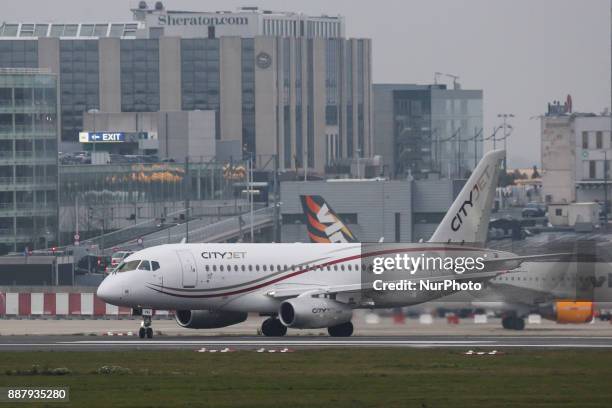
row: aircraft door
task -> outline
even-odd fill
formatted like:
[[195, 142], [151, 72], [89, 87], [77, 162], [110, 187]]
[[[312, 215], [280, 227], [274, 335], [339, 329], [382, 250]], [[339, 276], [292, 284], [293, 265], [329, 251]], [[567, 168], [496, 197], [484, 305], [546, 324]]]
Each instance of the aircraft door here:
[[196, 286], [197, 282], [197, 268], [195, 260], [191, 251], [187, 250], [176, 251], [181, 264], [182, 270], [182, 286], [185, 288], [192, 288]]

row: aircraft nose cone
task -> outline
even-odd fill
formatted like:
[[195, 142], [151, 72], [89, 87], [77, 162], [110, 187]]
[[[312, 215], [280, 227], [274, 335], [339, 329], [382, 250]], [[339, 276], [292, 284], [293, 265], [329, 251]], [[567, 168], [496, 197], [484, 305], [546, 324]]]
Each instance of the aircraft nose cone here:
[[119, 300], [120, 296], [120, 292], [119, 288], [110, 276], [104, 279], [99, 286], [96, 293], [97, 297], [101, 299], [107, 303], [114, 304]]

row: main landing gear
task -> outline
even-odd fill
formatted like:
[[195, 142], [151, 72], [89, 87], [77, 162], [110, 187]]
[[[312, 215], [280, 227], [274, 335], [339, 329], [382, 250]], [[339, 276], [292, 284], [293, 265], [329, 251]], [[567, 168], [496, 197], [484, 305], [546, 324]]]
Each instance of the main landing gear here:
[[270, 317], [262, 322], [261, 330], [264, 335], [268, 337], [281, 337], [286, 335], [287, 331], [287, 327], [281, 323], [281, 322], [278, 318]]
[[353, 325], [350, 321], [345, 323], [335, 326], [328, 327], [328, 332], [330, 336], [335, 337], [349, 337], [352, 335], [353, 331]]
[[502, 319], [502, 326], [504, 329], [515, 330], [523, 330], [525, 327], [525, 319], [517, 316], [507, 316]]
[[152, 309], [143, 309], [142, 314], [143, 320], [139, 329], [139, 338], [144, 339], [145, 337], [149, 339], [153, 338], [153, 330], [151, 326], [152, 324]]

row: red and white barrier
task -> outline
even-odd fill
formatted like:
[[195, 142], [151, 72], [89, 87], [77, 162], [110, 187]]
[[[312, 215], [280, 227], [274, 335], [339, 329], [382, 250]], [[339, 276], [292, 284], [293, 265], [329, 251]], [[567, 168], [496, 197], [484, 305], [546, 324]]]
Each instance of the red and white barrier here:
[[[119, 316], [128, 316], [132, 314], [132, 309], [128, 307], [119, 307], [106, 303], [100, 299], [93, 293], [41, 293], [29, 292], [23, 293], [7, 292], [5, 293], [0, 293], [0, 316]], [[168, 311], [160, 310], [155, 312], [155, 315], [166, 316], [172, 314]]]

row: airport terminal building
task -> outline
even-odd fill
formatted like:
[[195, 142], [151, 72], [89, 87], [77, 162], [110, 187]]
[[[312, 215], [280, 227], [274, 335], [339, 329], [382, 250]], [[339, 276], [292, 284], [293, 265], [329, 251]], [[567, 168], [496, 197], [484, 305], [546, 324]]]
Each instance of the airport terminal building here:
[[358, 157], [372, 156], [371, 67], [371, 43], [369, 39], [349, 39], [345, 37], [345, 22], [341, 16], [309, 16], [297, 13], [274, 12], [251, 7], [240, 8], [235, 12], [191, 12], [166, 10], [159, 1], [152, 9], [143, 1], [137, 8], [132, 10], [134, 19], [128, 22], [56, 23], [41, 22], [3, 23], [0, 27], [0, 67], [46, 68], [60, 77], [61, 134], [62, 152], [77, 145], [79, 132], [83, 131], [83, 113], [90, 111], [105, 113], [207, 110], [215, 112], [215, 141], [232, 145], [234, 153], [255, 155], [258, 166], [278, 154], [280, 169], [302, 169], [306, 166], [312, 171], [322, 173], [328, 165]]

